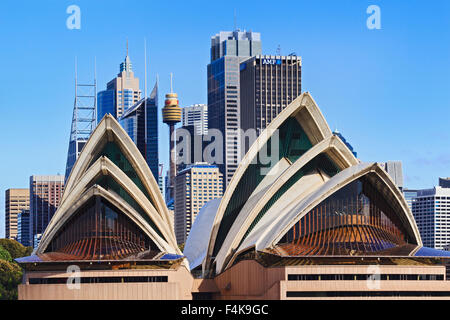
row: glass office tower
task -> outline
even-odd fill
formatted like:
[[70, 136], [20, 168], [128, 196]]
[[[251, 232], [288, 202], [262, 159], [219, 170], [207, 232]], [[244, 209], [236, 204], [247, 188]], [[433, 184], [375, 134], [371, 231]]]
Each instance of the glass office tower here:
[[119, 120], [119, 122], [134, 142], [145, 159], [153, 174], [156, 181], [159, 181], [158, 139], [158, 122], [157, 118], [158, 108], [158, 84], [155, 84], [154, 88], [151, 93], [150, 97], [141, 99], [135, 104], [127, 110]]
[[115, 91], [113, 90], [105, 90], [99, 92], [97, 98], [98, 109], [97, 112], [97, 123], [99, 123], [103, 118], [106, 114], [110, 114], [115, 115], [116, 111], [115, 110]]
[[223, 158], [221, 163], [216, 163], [220, 171], [223, 175], [224, 187], [227, 186], [237, 168], [239, 160], [240, 148], [238, 131], [241, 127], [240, 120], [240, 71], [239, 66], [241, 62], [252, 56], [261, 55], [261, 44], [260, 33], [250, 32], [242, 32], [238, 30], [231, 32], [220, 32], [211, 38], [211, 61], [207, 68], [208, 80], [207, 84], [208, 88], [208, 129], [217, 129], [221, 132], [223, 139]]

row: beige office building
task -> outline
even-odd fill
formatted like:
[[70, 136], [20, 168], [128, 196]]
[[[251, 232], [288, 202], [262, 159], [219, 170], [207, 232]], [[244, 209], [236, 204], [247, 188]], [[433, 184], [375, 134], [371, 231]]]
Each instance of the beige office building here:
[[221, 197], [223, 193], [222, 175], [217, 166], [211, 165], [204, 163], [198, 163], [179, 172], [175, 179], [175, 195], [174, 199], [175, 213], [175, 232], [178, 245], [179, 244], [185, 243], [196, 217], [201, 208], [208, 202]]
[[127, 46], [127, 54], [124, 60], [120, 65], [120, 71], [116, 77], [107, 83], [107, 89], [98, 93], [98, 99], [97, 120], [99, 123], [106, 114], [112, 114], [117, 120], [123, 115], [125, 111], [131, 107], [141, 99], [141, 91], [139, 88], [139, 78], [135, 77], [134, 74], [131, 61], [128, 55], [128, 44]]
[[8, 189], [5, 193], [5, 237], [11, 239], [16, 239], [17, 235], [17, 222], [18, 214], [23, 210], [29, 210], [29, 189]]
[[240, 70], [240, 79], [241, 89], [240, 93], [241, 105], [241, 126], [243, 130], [255, 129], [258, 135], [270, 124], [272, 120], [296, 98], [301, 94], [301, 57], [293, 55], [287, 56], [257, 55], [241, 63]]
[[121, 63], [120, 68], [120, 72], [117, 77], [110, 81], [107, 85], [108, 90], [113, 89], [116, 95], [116, 110], [117, 114], [116, 117], [120, 118], [124, 112], [126, 110], [133, 105], [139, 101], [141, 96], [141, 91], [139, 88], [139, 78], [134, 77], [134, 73], [132, 70], [132, 65], [129, 57], [127, 53], [125, 61]]

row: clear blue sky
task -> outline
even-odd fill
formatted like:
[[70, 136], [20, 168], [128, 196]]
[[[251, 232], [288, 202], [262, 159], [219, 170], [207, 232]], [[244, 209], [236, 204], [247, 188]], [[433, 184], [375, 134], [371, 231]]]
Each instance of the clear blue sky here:
[[[174, 72], [174, 87], [183, 106], [195, 103], [206, 103], [206, 66], [209, 60], [210, 37], [219, 31], [233, 29], [235, 9], [238, 28], [261, 32], [263, 53], [274, 54], [279, 44], [282, 55], [294, 52], [303, 57], [302, 90], [311, 92], [332, 128], [337, 128], [354, 147], [363, 161], [402, 160], [406, 187], [425, 188], [435, 185], [439, 176], [450, 176], [450, 1], [356, 1], [154, 1], [65, 1], [61, 0], [23, 1], [2, 0], [0, 7], [1, 68], [0, 93], [1, 162], [0, 169], [0, 237], [4, 236], [4, 192], [7, 188], [27, 187], [30, 174], [64, 174], [74, 96], [74, 56], [78, 57], [79, 81], [87, 81], [93, 78], [94, 57], [96, 57], [98, 90], [102, 90], [116, 74], [125, 54], [125, 42], [129, 39], [129, 52], [136, 74], [140, 78], [143, 90], [144, 64], [144, 37], [148, 45], [148, 89], [152, 87], [157, 73], [160, 78], [160, 105], [169, 87], [169, 73]], [[366, 26], [366, 8], [373, 3], [381, 8], [381, 30], [369, 30]], [[66, 29], [67, 8], [72, 3], [81, 8], [81, 30]], [[160, 142], [160, 160], [167, 164], [167, 144]], [[167, 127], [160, 124], [160, 141], [167, 141]]]

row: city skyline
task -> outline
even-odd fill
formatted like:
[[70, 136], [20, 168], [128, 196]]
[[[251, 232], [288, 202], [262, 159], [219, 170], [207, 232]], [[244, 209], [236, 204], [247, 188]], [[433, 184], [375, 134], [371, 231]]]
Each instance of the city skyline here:
[[[125, 55], [125, 40], [129, 39], [129, 54], [144, 93], [144, 38], [147, 38], [148, 90], [159, 73], [161, 94], [169, 91], [169, 73], [174, 72], [174, 91], [178, 93], [183, 107], [198, 103], [206, 103], [206, 66], [209, 61], [210, 38], [220, 31], [233, 30], [233, 7], [237, 9], [237, 26], [260, 33], [264, 54], [275, 54], [280, 44], [282, 54], [297, 53], [303, 60], [302, 91], [309, 91], [319, 97], [318, 101], [332, 128], [336, 127], [356, 149], [361, 160], [402, 160], [407, 188], [427, 188], [437, 185], [438, 176], [449, 176], [450, 153], [445, 153], [450, 144], [444, 120], [450, 115], [447, 107], [450, 95], [445, 89], [448, 84], [449, 61], [448, 26], [444, 13], [450, 9], [447, 2], [436, 2], [425, 8], [417, 4], [390, 4], [381, 0], [382, 30], [367, 30], [366, 25], [368, 2], [344, 5], [330, 3], [325, 7], [312, 4], [294, 4], [301, 12], [301, 18], [267, 24], [271, 15], [282, 14], [283, 9], [258, 7], [255, 14], [254, 3], [205, 6], [191, 7], [180, 2], [176, 15], [189, 14], [205, 20], [184, 25], [169, 25], [155, 15], [155, 21], [144, 24], [143, 9], [163, 12], [169, 9], [163, 3], [128, 5], [136, 19], [125, 24], [101, 26], [96, 19], [105, 13], [100, 5], [81, 1], [76, 4], [81, 8], [82, 22], [80, 30], [69, 30], [65, 27], [67, 2], [56, 5], [44, 4], [29, 4], [26, 13], [10, 3], [0, 15], [1, 34], [10, 49], [0, 53], [3, 61], [10, 61], [3, 69], [13, 79], [3, 82], [0, 103], [5, 114], [0, 121], [4, 132], [14, 133], [8, 141], [1, 141], [2, 149], [10, 152], [3, 160], [0, 187], [0, 237], [4, 237], [4, 191], [9, 188], [26, 188], [29, 176], [64, 173], [74, 94], [74, 56], [78, 58], [78, 76], [81, 81], [92, 80], [95, 56], [97, 60], [97, 86], [102, 89], [117, 72], [117, 66]], [[162, 162], [168, 167], [167, 145], [159, 143], [159, 152]], [[158, 114], [160, 141], [167, 141], [168, 133]], [[116, 2], [116, 7], [108, 13], [114, 21], [121, 13], [123, 4]], [[230, 13], [218, 18], [205, 16], [206, 12], [215, 9]], [[169, 40], [176, 43], [177, 51], [169, 44]], [[40, 75], [40, 84], [31, 75]], [[35, 154], [32, 160], [26, 154]], [[434, 34], [437, 27], [442, 33]]]

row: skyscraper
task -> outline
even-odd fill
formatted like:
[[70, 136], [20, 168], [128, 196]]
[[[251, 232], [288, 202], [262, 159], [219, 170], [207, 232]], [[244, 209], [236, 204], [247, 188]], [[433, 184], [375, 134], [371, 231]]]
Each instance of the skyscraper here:
[[411, 211], [412, 211], [412, 204], [417, 196], [418, 190], [412, 189], [408, 189], [404, 188], [402, 191], [405, 199]]
[[440, 177], [439, 180], [439, 186], [445, 188], [450, 188], [450, 177], [444, 178]]
[[182, 108], [182, 123], [183, 127], [191, 125], [195, 127], [195, 133], [198, 135], [206, 135], [208, 131], [208, 108], [206, 104], [196, 104]]
[[172, 81], [172, 73], [171, 76], [171, 93], [166, 94], [165, 105], [162, 110], [163, 122], [169, 126], [169, 167], [168, 184], [166, 184], [166, 198], [167, 202], [173, 201], [174, 189], [174, 182], [176, 174], [175, 146], [174, 135], [174, 130], [175, 124], [181, 122], [181, 114], [182, 112], [179, 106], [178, 95], [173, 92]]
[[141, 99], [141, 92], [139, 88], [139, 78], [134, 77], [131, 60], [128, 54], [128, 41], [127, 43], [127, 51], [125, 59], [120, 65], [120, 71], [116, 78], [113, 79], [107, 83], [107, 89], [98, 93], [98, 101], [97, 122], [101, 121], [105, 114], [112, 114], [117, 120], [123, 115], [125, 111], [131, 107]]
[[357, 157], [357, 153], [354, 149], [352, 145], [348, 142], [342, 134], [336, 129], [333, 133], [334, 135], [338, 136], [351, 151], [354, 156]]
[[79, 83], [77, 77], [77, 66], [75, 66], [75, 97], [72, 120], [66, 165], [65, 178], [67, 180], [76, 161], [83, 148], [90, 136], [96, 125], [96, 105], [97, 101], [96, 96], [96, 76], [94, 76], [94, 83]]
[[[35, 238], [44, 233], [45, 229], [56, 211], [59, 205], [64, 189], [64, 176], [59, 175], [47, 176], [39, 176], [35, 175], [30, 177], [30, 224], [31, 222], [30, 228], [31, 230], [30, 237]], [[36, 247], [37, 243], [33, 243], [33, 246]]]
[[439, 249], [444, 249], [450, 242], [450, 188], [444, 188], [437, 186], [430, 189], [417, 190], [417, 196], [412, 203], [412, 211], [420, 233], [424, 246]]
[[403, 189], [403, 179], [402, 162], [400, 161], [388, 161], [386, 162], [380, 163], [380, 166], [388, 173], [395, 183], [397, 187], [401, 190]]
[[179, 244], [185, 243], [186, 239], [198, 213], [205, 203], [213, 199], [219, 198], [223, 195], [222, 179], [222, 175], [218, 170], [217, 166], [204, 163], [197, 163], [179, 172], [176, 177], [175, 182], [175, 204], [174, 208], [175, 222], [175, 232], [178, 245]]
[[217, 164], [221, 173], [223, 174], [224, 188], [229, 183], [238, 165], [240, 150], [240, 144], [238, 131], [241, 127], [240, 118], [240, 63], [252, 56], [261, 55], [261, 41], [259, 33], [251, 32], [242, 32], [237, 30], [232, 32], [220, 32], [211, 38], [211, 59], [210, 63], [207, 67], [208, 107], [208, 130], [213, 129], [218, 129], [221, 133], [224, 140], [223, 142], [222, 159], [219, 159]]
[[176, 152], [177, 165], [176, 163], [177, 172], [182, 170], [191, 165], [197, 162], [203, 162], [207, 160], [203, 158], [203, 152], [205, 148], [208, 144], [210, 138], [208, 134], [198, 133], [197, 128], [193, 125], [188, 125], [177, 128], [176, 132], [176, 136], [177, 154]]
[[158, 140], [158, 84], [156, 83], [149, 97], [140, 100], [126, 111], [119, 120], [121, 125], [135, 143], [138, 148], [145, 159], [153, 174], [157, 182], [159, 178]]
[[301, 94], [301, 58], [294, 55], [285, 56], [257, 55], [241, 63], [240, 68], [240, 100], [241, 126], [243, 130], [255, 129], [258, 136], [276, 116], [296, 98]]
[[30, 236], [30, 210], [28, 209], [22, 209], [20, 213], [18, 215], [18, 224], [17, 241], [23, 245], [26, 246], [32, 246], [32, 240]]
[[5, 237], [11, 239], [16, 239], [18, 232], [18, 214], [23, 210], [29, 210], [29, 189], [7, 189], [5, 192]]

